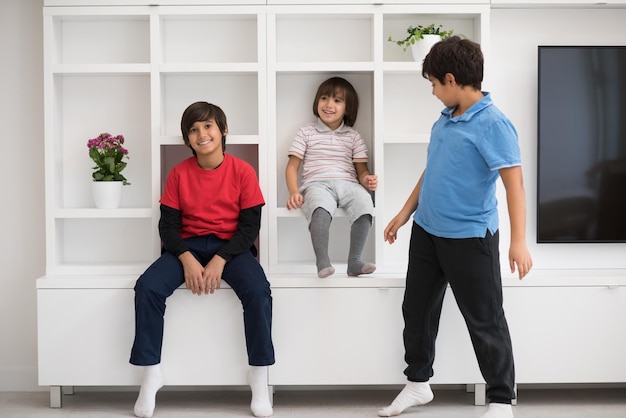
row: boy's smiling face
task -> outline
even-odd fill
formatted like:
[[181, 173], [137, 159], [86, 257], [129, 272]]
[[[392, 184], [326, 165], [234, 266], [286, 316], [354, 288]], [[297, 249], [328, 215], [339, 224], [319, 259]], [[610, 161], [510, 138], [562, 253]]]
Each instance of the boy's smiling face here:
[[197, 156], [207, 156], [216, 153], [222, 154], [222, 141], [223, 135], [214, 119], [210, 119], [207, 121], [198, 121], [193, 124], [188, 133], [189, 143], [192, 148], [196, 153]]

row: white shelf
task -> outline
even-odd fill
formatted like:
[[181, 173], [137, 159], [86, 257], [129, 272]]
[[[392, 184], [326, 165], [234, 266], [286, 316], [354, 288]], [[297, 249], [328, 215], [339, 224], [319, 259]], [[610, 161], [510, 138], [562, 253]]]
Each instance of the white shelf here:
[[57, 219], [70, 219], [74, 218], [79, 219], [95, 219], [118, 218], [147, 218], [151, 219], [154, 215], [153, 208], [124, 208], [112, 209], [80, 208], [78, 209], [59, 209], [55, 211], [54, 217]]
[[385, 136], [384, 141], [385, 144], [428, 144], [430, 140], [430, 134], [392, 134]]
[[309, 73], [324, 72], [328, 73], [345, 72], [365, 72], [374, 70], [374, 62], [350, 62], [346, 61], [344, 62], [282, 62], [276, 64], [276, 71], [280, 73], [287, 73], [292, 72], [296, 73], [301, 72]]
[[52, 64], [52, 73], [61, 75], [66, 74], [131, 74], [135, 73], [144, 74], [149, 74], [151, 69], [150, 64], [144, 64], [129, 63], [125, 64]]
[[[227, 145], [233, 144], [250, 145], [255, 145], [259, 143], [259, 135], [227, 135]], [[173, 135], [169, 136], [160, 136], [160, 145], [179, 145], [184, 146], [184, 142], [182, 136], [178, 135]]]

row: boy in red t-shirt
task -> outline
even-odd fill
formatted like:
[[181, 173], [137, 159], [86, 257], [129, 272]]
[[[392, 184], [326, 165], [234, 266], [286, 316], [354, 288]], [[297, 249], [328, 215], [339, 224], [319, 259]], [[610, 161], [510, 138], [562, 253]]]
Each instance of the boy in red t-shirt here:
[[195, 102], [184, 111], [181, 122], [181, 130], [185, 144], [191, 148], [193, 156], [176, 165], [168, 175], [164, 192], [160, 200], [161, 214], [159, 231], [163, 246], [162, 255], [138, 278], [135, 289], [136, 333], [129, 363], [143, 367], [143, 382], [133, 411], [137, 417], [152, 417], [157, 391], [165, 384], [160, 367], [165, 307], [166, 300], [183, 282], [194, 295], [213, 293], [219, 288], [222, 278], [230, 285], [241, 300], [243, 306], [245, 335], [250, 368], [248, 378], [252, 393], [251, 410], [255, 417], [270, 417], [273, 412], [267, 386], [268, 365], [274, 364], [274, 351], [271, 337], [272, 301], [269, 283], [256, 257], [255, 241], [260, 228], [261, 212], [264, 201], [254, 169], [246, 162], [224, 152], [227, 129], [226, 117], [220, 107], [204, 102]]

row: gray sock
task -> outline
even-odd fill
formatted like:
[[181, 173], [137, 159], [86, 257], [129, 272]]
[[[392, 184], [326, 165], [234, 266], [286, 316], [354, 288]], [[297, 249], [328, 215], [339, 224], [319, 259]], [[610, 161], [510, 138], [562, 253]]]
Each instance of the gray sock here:
[[372, 217], [369, 215], [363, 215], [353, 222], [350, 233], [350, 248], [349, 252], [347, 274], [350, 276], [356, 276], [362, 274], [369, 274], [375, 271], [376, 267], [373, 263], [366, 263], [361, 260], [362, 255], [368, 235], [372, 225]]
[[309, 229], [316, 258], [316, 264], [318, 272], [318, 276], [322, 278], [330, 276], [335, 271], [331, 264], [330, 259], [328, 254], [329, 234], [330, 225], [333, 217], [325, 209], [318, 207], [313, 213], [311, 217], [311, 221], [309, 225]]

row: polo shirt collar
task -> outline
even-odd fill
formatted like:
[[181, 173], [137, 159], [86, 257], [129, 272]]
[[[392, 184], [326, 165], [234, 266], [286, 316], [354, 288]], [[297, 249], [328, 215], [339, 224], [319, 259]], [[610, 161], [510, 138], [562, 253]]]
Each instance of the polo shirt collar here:
[[[323, 123], [319, 117], [318, 117], [316, 121], [316, 125], [315, 127], [318, 132], [322, 133], [327, 132], [331, 132], [331, 130], [327, 125]], [[342, 121], [341, 125], [336, 129], [333, 131], [338, 133], [347, 132], [349, 129], [349, 127], [345, 126], [344, 122]]]
[[457, 122], [465, 121], [469, 121], [472, 117], [484, 109], [488, 107], [493, 105], [490, 92], [482, 91], [483, 98], [478, 101], [471, 106], [463, 115], [457, 117], [453, 117], [452, 115], [456, 107], [448, 107], [444, 109], [441, 113], [452, 121]]

